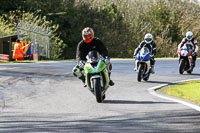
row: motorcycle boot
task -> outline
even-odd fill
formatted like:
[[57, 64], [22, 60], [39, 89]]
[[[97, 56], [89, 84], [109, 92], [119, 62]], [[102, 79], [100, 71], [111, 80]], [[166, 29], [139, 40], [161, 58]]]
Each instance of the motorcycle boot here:
[[193, 69], [195, 66], [195, 61], [193, 61]]
[[151, 68], [151, 73], [154, 74], [155, 73], [154, 69], [154, 65], [152, 65]]
[[196, 63], [196, 62], [193, 58], [192, 63], [193, 69], [195, 67]]
[[85, 87], [86, 87], [85, 80], [85, 76], [82, 75], [82, 76], [78, 78], [83, 82], [84, 86]]
[[[114, 85], [114, 83], [110, 78], [109, 85], [112, 86]], [[109, 79], [111, 75], [111, 72], [109, 72]]]
[[115, 83], [111, 80], [109, 82], [110, 87], [111, 85], [112, 87]]
[[134, 71], [137, 71], [137, 62], [135, 60], [135, 64]]

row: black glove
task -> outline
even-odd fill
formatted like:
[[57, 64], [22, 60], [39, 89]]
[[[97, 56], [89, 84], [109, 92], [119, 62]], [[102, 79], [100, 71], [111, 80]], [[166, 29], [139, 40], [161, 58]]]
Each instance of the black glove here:
[[85, 63], [83, 63], [85, 62], [81, 60], [79, 63], [79, 68], [84, 68]]
[[192, 55], [194, 57], [198, 56], [197, 55], [196, 52], [193, 52]]
[[151, 59], [152, 58], [156, 57], [154, 55], [150, 55]]
[[110, 60], [108, 56], [106, 56], [104, 61], [105, 61], [106, 64], [109, 64], [110, 62]]

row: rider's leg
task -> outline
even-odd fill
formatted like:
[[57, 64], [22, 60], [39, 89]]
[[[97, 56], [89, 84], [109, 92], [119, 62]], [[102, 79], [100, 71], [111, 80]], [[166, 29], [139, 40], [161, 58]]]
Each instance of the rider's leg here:
[[114, 83], [111, 79], [110, 77], [111, 77], [112, 64], [110, 64], [112, 63], [108, 64], [109, 78], [110, 78], [109, 85], [112, 86], [114, 85]]
[[194, 56], [192, 56], [193, 63], [193, 67], [195, 67], [196, 61], [196, 55]]
[[152, 58], [150, 59], [151, 69], [151, 73], [154, 74], [155, 72], [154, 68], [155, 62], [154, 58]]
[[82, 72], [82, 71], [77, 64], [72, 70], [74, 76], [79, 78], [84, 84], [85, 86], [85, 77]]
[[137, 60], [135, 60], [135, 64], [134, 71], [137, 71]]

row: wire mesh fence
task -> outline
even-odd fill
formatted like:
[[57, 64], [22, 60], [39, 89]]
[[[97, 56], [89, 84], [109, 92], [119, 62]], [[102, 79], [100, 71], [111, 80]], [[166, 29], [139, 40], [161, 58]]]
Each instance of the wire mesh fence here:
[[20, 39], [21, 42], [31, 42], [31, 54], [35, 55], [40, 59], [50, 59], [50, 36], [52, 31], [41, 27], [40, 26], [36, 26], [34, 25], [21, 22], [17, 25], [17, 29], [18, 39]]

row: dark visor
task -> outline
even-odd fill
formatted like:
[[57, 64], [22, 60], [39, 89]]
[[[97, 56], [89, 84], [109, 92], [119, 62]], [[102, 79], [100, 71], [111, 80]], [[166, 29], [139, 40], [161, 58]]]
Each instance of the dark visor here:
[[85, 40], [88, 40], [92, 38], [92, 34], [88, 34], [90, 35], [84, 35]]

